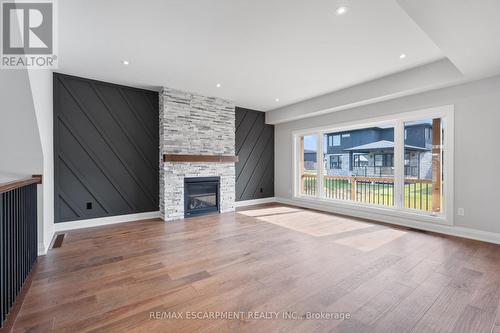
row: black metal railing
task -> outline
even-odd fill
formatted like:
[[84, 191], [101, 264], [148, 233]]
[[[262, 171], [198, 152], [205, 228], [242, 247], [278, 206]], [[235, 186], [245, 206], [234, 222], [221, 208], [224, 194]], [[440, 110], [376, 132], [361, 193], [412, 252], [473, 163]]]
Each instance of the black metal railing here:
[[390, 206], [394, 206], [394, 184], [393, 179], [365, 177], [341, 176], [325, 176], [324, 179], [325, 194], [326, 198], [341, 200], [348, 200], [357, 202], [374, 204]]
[[[328, 199], [344, 200], [387, 206], [394, 206], [395, 195], [394, 184], [394, 178], [383, 177], [343, 176], [323, 176], [324, 197]], [[433, 210], [432, 194], [433, 187], [432, 180], [422, 179], [405, 178], [404, 189], [404, 207], [418, 210], [429, 211]], [[301, 193], [302, 195], [316, 196], [318, 186], [316, 179], [316, 175], [306, 174], [302, 174]]]
[[343, 177], [339, 176], [337, 177], [325, 176], [324, 179], [325, 196], [328, 198], [342, 200], [352, 200], [353, 196], [353, 192], [352, 181], [349, 177]]
[[433, 185], [431, 180], [405, 179], [404, 193], [405, 197], [405, 208], [409, 208], [428, 211], [433, 211], [433, 203], [432, 199], [433, 193]]
[[369, 180], [365, 181], [361, 179], [362, 180], [356, 180], [356, 192], [355, 201], [365, 203], [388, 206], [394, 206], [394, 182], [385, 180], [377, 181]]
[[31, 271], [37, 257], [37, 186], [35, 182], [29, 183], [29, 181], [15, 188], [3, 188], [0, 192], [0, 307], [0, 327], [3, 326], [5, 320], [18, 295], [22, 288], [26, 279]]
[[356, 176], [373, 177], [392, 177], [394, 174], [394, 168], [390, 166], [354, 166], [352, 172], [352, 174]]

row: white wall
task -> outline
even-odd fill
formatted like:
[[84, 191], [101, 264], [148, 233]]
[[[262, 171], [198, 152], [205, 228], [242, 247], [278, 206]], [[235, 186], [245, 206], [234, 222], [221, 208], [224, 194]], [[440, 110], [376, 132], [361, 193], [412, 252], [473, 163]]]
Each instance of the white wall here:
[[500, 144], [500, 76], [457, 86], [432, 91], [387, 101], [280, 124], [275, 125], [276, 162], [275, 191], [277, 198], [292, 199], [292, 131], [295, 130], [366, 119], [385, 115], [411, 111], [437, 106], [455, 104], [455, 111], [454, 194], [455, 211], [459, 206], [465, 208], [465, 216], [454, 216], [455, 226], [496, 233], [500, 233], [500, 213], [497, 209], [500, 185], [498, 174], [500, 167], [500, 155], [498, 151]]
[[39, 246], [40, 252], [46, 252], [52, 239], [54, 232], [54, 171], [53, 148], [53, 75], [51, 70], [47, 70], [33, 69], [28, 72], [35, 112], [40, 136], [41, 148], [43, 155], [43, 183], [39, 188], [39, 215], [41, 215], [41, 222], [42, 226], [41, 239], [39, 239]]
[[339, 111], [365, 105], [419, 93], [457, 84], [464, 81], [464, 77], [452, 63], [447, 59], [442, 59], [435, 62], [417, 67], [353, 86], [293, 104], [282, 107], [266, 113], [266, 123], [275, 124], [310, 117], [317, 116], [335, 111]]
[[[44, 156], [42, 149], [41, 134], [38, 127], [37, 118], [29, 75], [27, 70], [15, 69], [17, 70], [0, 70], [0, 174], [6, 174], [13, 178], [22, 178], [37, 174], [42, 174], [44, 179], [50, 179], [45, 169]], [[44, 199], [49, 195], [45, 193], [51, 186], [42, 184], [38, 186], [38, 218], [39, 252], [43, 252], [48, 248], [44, 244], [46, 239], [52, 236], [46, 235], [48, 229], [45, 225], [45, 215]], [[45, 96], [46, 92], [36, 92], [40, 96]], [[52, 99], [51, 94], [48, 98]]]
[[0, 172], [25, 176], [35, 174], [41, 174], [43, 170], [42, 154], [40, 138], [37, 126], [27, 70], [0, 70]]

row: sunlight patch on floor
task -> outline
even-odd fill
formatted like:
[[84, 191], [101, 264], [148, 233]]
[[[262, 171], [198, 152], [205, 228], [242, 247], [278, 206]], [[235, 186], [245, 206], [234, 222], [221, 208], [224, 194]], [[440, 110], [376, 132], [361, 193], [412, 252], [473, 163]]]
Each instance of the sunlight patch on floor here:
[[295, 212], [299, 212], [302, 210], [300, 209], [289, 207], [270, 207], [268, 208], [256, 209], [242, 210], [238, 210], [237, 213], [248, 216], [255, 217], [270, 215], [277, 214], [291, 213]]
[[406, 233], [405, 231], [387, 228], [382, 230], [356, 235], [349, 237], [343, 238], [335, 241], [335, 243], [350, 247], [362, 251], [372, 251], [405, 235]]
[[[371, 224], [358, 221], [345, 217], [338, 216], [311, 211], [307, 211], [292, 208], [288, 213], [286, 210], [276, 210], [273, 215], [269, 209], [263, 209], [267, 211], [267, 214], [252, 215], [258, 219], [258, 220], [273, 224], [313, 236], [318, 237], [338, 234], [346, 232], [373, 227]], [[248, 212], [239, 212], [243, 214]], [[279, 208], [287, 208], [285, 207], [276, 207]]]

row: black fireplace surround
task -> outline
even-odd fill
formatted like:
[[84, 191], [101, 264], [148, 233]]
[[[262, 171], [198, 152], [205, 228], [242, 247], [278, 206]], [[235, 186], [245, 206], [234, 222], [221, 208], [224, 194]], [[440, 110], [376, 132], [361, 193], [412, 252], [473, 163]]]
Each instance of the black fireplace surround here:
[[191, 178], [184, 178], [184, 215], [186, 218], [196, 216], [212, 213], [220, 211], [220, 177], [195, 177]]

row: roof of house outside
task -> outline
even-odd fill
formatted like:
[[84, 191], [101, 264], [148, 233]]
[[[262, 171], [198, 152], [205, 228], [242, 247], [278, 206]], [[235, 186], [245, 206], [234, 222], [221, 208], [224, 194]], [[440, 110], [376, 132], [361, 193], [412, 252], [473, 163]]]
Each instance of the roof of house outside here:
[[[349, 134], [355, 132], [361, 132], [369, 130], [373, 130], [382, 131], [389, 129], [393, 129], [395, 125], [391, 124], [389, 124], [385, 126], [376, 126], [363, 128], [355, 129], [344, 131], [337, 132], [327, 133], [327, 135], [334, 135]], [[427, 121], [429, 120], [419, 120], [421, 121], [406, 122], [404, 128], [406, 129], [414, 127], [425, 127], [432, 128], [432, 124]]]
[[[362, 145], [344, 149], [344, 151], [373, 151], [375, 150], [394, 149], [394, 142], [385, 140], [382, 140], [378, 141]], [[429, 149], [410, 145], [405, 145], [405, 148], [413, 150], [426, 151]]]

